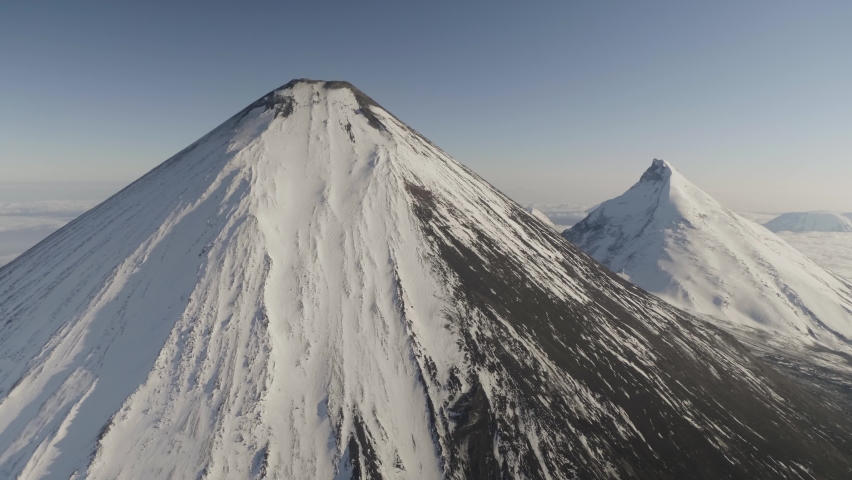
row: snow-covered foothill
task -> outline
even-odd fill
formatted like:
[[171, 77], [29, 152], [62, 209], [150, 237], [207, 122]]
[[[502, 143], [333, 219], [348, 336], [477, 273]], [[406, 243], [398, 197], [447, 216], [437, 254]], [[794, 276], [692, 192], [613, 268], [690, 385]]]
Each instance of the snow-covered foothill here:
[[846, 217], [841, 214], [827, 211], [815, 211], [813, 212], [792, 212], [782, 214], [765, 223], [764, 226], [774, 232], [788, 231], [793, 232], [852, 232], [852, 219]]

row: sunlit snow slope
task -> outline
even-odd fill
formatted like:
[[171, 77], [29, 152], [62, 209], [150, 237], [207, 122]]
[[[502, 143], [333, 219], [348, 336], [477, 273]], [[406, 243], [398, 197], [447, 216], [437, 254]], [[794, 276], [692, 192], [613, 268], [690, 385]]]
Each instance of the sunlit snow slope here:
[[418, 478], [745, 478], [796, 477], [846, 478], [852, 464], [852, 424], [837, 409], [785, 380], [755, 359], [733, 339], [609, 274], [554, 232], [347, 83], [300, 80], [268, 94], [177, 155], [0, 270], [0, 478], [185, 479]]
[[729, 210], [691, 183], [667, 162], [655, 160], [639, 181], [620, 197], [605, 202], [587, 218], [564, 233], [565, 237], [615, 272], [620, 272], [637, 285], [680, 307], [730, 320], [738, 324], [789, 333], [830, 345], [848, 344], [852, 336], [852, 285], [820, 267], [773, 233]]

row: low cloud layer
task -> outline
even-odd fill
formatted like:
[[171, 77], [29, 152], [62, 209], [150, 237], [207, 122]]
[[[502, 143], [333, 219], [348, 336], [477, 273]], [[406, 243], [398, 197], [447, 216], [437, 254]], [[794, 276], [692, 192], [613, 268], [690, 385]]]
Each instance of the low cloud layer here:
[[7, 264], [24, 252], [96, 204], [96, 201], [80, 201], [76, 200], [62, 201], [45, 201], [5, 203], [0, 203], [0, 266]]

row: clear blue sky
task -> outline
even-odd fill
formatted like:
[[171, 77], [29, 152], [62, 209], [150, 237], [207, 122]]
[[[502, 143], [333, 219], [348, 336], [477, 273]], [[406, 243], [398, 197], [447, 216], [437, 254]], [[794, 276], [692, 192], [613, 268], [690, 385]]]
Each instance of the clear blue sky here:
[[654, 157], [666, 158], [700, 186], [733, 208], [756, 210], [830, 209], [852, 211], [852, 1], [694, 1], [456, 2], [226, 2], [61, 2], [0, 2], [0, 182], [128, 182], [158, 164], [266, 92], [296, 77], [350, 80], [391, 111], [521, 202], [596, 202], [618, 194], [636, 180]]

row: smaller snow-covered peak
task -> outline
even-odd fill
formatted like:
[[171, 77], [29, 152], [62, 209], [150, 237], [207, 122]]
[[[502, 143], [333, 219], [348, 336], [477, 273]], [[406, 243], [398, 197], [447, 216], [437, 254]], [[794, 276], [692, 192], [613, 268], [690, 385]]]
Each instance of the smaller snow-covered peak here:
[[[833, 345], [852, 345], [852, 291], [848, 285], [820, 267], [765, 228], [761, 228], [728, 209], [661, 160], [655, 160], [640, 181], [619, 197], [604, 202], [584, 220], [563, 233], [564, 237], [613, 271], [626, 274], [633, 283], [679, 307], [750, 327], [784, 332]], [[778, 219], [786, 231], [795, 228], [822, 229], [843, 224], [846, 218], [825, 212], [811, 212], [807, 214], [789, 214]]]
[[709, 215], [714, 216], [726, 210], [683, 176], [670, 163], [660, 159], [654, 159], [651, 166], [643, 173], [639, 181], [626, 192], [620, 196], [604, 202], [590, 213], [587, 225], [594, 223], [595, 219], [608, 219], [606, 223], [622, 226], [631, 224], [640, 231], [653, 217], [665, 225], [679, 224], [690, 225], [694, 218]]
[[640, 179], [640, 182], [655, 182], [668, 180], [671, 177], [672, 173], [676, 171], [672, 165], [664, 160], [660, 159], [654, 159], [651, 166], [645, 171]]

